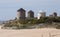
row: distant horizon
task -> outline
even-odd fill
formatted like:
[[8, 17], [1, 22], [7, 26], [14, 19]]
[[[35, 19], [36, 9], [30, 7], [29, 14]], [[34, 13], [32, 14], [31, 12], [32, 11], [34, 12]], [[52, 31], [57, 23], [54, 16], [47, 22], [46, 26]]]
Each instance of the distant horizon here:
[[[26, 10], [26, 15], [29, 10], [33, 10], [35, 14], [34, 16], [37, 16], [37, 14], [38, 14], [39, 10], [42, 10], [45, 11], [47, 16], [53, 13], [53, 12], [57, 12], [58, 16], [60, 16], [60, 0], [2, 0], [0, 1], [0, 21], [9, 20], [9, 19], [14, 19], [16, 16], [17, 11], [19, 8], [22, 8]], [[27, 16], [27, 15], [26, 16]]]

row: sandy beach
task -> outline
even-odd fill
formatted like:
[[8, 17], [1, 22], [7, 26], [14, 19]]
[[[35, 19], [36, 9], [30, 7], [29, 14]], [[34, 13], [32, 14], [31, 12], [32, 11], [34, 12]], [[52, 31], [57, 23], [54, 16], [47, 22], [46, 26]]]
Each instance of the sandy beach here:
[[[25, 29], [17, 30], [13, 30], [9, 29], [11, 30], [3, 29], [0, 28], [0, 37], [60, 37], [60, 30], [52, 28], [47, 28], [35, 29]], [[1, 26], [0, 25], [0, 27], [1, 27]]]

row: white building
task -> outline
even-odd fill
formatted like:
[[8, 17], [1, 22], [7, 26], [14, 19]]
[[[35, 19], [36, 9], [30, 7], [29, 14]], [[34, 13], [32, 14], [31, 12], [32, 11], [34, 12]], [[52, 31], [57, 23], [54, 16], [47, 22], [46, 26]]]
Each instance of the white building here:
[[41, 10], [38, 12], [38, 19], [40, 19], [42, 17], [46, 17], [46, 12], [45, 12]]

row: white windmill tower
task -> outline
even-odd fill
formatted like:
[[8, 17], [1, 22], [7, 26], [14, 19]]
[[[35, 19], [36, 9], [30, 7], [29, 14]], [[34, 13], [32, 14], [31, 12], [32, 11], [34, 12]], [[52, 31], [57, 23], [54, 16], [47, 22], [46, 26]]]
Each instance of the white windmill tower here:
[[40, 19], [42, 17], [46, 17], [46, 12], [45, 12], [41, 10], [38, 12], [38, 19]]

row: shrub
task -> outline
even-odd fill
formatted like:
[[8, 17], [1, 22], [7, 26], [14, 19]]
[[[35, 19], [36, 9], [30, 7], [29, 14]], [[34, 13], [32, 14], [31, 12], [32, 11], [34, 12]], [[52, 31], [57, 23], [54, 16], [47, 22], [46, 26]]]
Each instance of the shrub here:
[[56, 28], [56, 29], [60, 29], [60, 25], [59, 24]]

